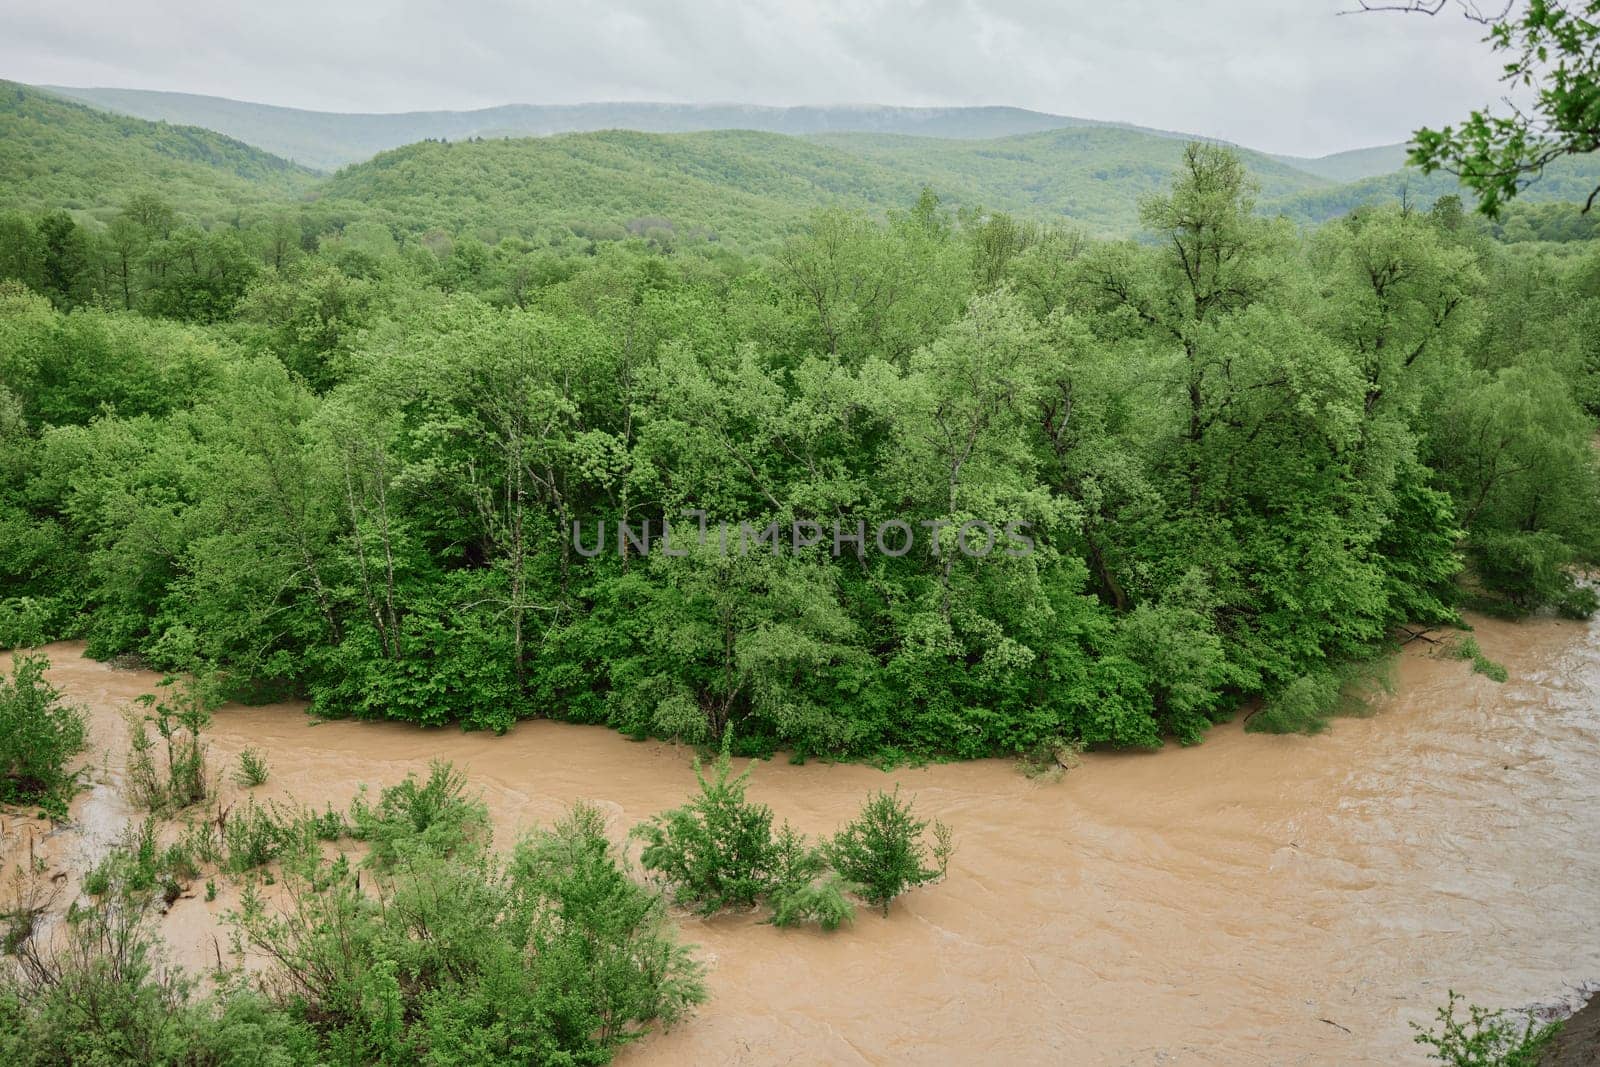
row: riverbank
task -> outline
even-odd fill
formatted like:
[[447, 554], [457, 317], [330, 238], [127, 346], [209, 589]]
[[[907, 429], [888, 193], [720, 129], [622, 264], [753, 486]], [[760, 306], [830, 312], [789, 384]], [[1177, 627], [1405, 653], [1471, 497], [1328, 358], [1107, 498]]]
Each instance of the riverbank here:
[[1591, 996], [1585, 1006], [1565, 1021], [1559, 1033], [1540, 1059], [1540, 1067], [1593, 1067], [1600, 1062], [1600, 993]]
[[[1600, 626], [1549, 619], [1514, 624], [1476, 619], [1478, 644], [1511, 672], [1502, 686], [1414, 641], [1397, 664], [1397, 693], [1367, 719], [1340, 719], [1321, 737], [1255, 735], [1224, 725], [1197, 748], [1089, 756], [1059, 783], [1033, 782], [1004, 760], [883, 771], [852, 765], [757, 763], [750, 793], [809, 834], [830, 830], [852, 815], [864, 792], [897, 784], [957, 831], [958, 851], [946, 884], [905, 898], [887, 919], [864, 911], [853, 928], [834, 934], [779, 930], [740, 916], [681, 922], [709, 969], [710, 1001], [695, 1019], [623, 1052], [623, 1063], [922, 1063], [994, 1057], [1010, 1063], [1387, 1064], [1419, 1061], [1409, 1023], [1427, 1023], [1452, 986], [1478, 1004], [1516, 1008], [1600, 977], [1592, 904], [1600, 893], [1600, 814], [1591, 801], [1600, 791]], [[502, 844], [582, 798], [601, 805], [614, 838], [693, 788], [689, 750], [657, 742], [633, 743], [608, 730], [542, 721], [520, 723], [506, 738], [384, 723], [311, 723], [297, 704], [221, 710], [210, 733], [214, 766], [230, 763], [247, 744], [266, 755], [273, 777], [254, 796], [344, 806], [360, 784], [389, 785], [438, 756], [456, 761], [489, 803]], [[158, 678], [85, 660], [76, 644], [49, 646], [54, 682], [91, 710], [94, 787], [72, 804], [79, 831], [46, 835], [35, 847], [65, 870], [129, 814], [120, 807], [121, 709]], [[177, 901], [162, 923], [174, 960], [197, 970], [215, 963], [221, 916], [233, 897], [225, 887], [215, 902], [196, 892]]]

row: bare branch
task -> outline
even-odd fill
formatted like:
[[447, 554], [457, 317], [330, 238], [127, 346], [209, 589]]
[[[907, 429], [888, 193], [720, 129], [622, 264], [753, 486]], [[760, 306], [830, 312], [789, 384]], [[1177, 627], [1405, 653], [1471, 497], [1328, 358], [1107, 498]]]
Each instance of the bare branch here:
[[[1399, 13], [1437, 16], [1452, 0], [1357, 0], [1358, 7], [1337, 12], [1341, 15], [1369, 13]], [[1474, 0], [1454, 0], [1455, 6], [1459, 7], [1462, 15], [1470, 21], [1487, 25], [1502, 21], [1511, 12], [1517, 0], [1507, 0], [1497, 13], [1485, 13]]]

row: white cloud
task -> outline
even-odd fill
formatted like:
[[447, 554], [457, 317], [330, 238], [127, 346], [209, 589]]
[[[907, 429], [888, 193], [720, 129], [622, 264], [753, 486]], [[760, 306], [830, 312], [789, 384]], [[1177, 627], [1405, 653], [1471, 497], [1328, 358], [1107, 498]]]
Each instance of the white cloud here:
[[926, 105], [1003, 104], [1193, 132], [1272, 151], [1314, 154], [1401, 140], [1416, 126], [1452, 121], [1497, 97], [1496, 67], [1476, 27], [1458, 18], [1338, 14], [1345, 0], [824, 0], [808, 3], [779, 0], [465, 0], [399, 3], [283, 0], [237, 7], [204, 0], [27, 3], [0, 0], [0, 75], [25, 82], [188, 91], [321, 110], [389, 111], [605, 100], [819, 104], [851, 102]]

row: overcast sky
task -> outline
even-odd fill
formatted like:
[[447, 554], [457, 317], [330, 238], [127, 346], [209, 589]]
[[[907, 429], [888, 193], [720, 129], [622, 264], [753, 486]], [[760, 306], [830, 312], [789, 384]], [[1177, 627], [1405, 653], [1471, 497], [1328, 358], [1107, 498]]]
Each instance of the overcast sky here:
[[1355, 0], [671, 0], [460, 0], [385, 4], [372, 0], [166, 0], [0, 0], [0, 77], [32, 83], [187, 91], [320, 110], [375, 111], [470, 108], [503, 103], [570, 103], [604, 100], [794, 104], [1007, 105], [1190, 132], [1270, 151], [1310, 155], [1403, 140], [1416, 125], [1450, 122], [1497, 98], [1496, 64], [1480, 41], [1481, 29], [1455, 16], [1338, 15]]

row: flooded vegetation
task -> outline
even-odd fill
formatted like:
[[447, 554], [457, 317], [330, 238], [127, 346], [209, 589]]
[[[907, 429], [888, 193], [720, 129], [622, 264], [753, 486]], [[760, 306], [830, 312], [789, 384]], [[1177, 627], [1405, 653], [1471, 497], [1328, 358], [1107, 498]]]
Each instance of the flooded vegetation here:
[[[887, 918], [865, 907], [843, 933], [775, 929], [751, 912], [704, 919], [676, 910], [681, 934], [705, 969], [709, 1002], [683, 1023], [622, 1051], [625, 1063], [908, 1062], [983, 1056], [1012, 1062], [1393, 1063], [1418, 1059], [1410, 1023], [1426, 1023], [1452, 987], [1474, 1002], [1518, 1007], [1575, 1005], [1600, 977], [1600, 949], [1591, 938], [1600, 859], [1587, 845], [1600, 830], [1599, 630], [1592, 624], [1544, 618], [1516, 624], [1473, 618], [1479, 648], [1510, 674], [1500, 685], [1426, 641], [1411, 641], [1397, 663], [1395, 696], [1315, 737], [1246, 734], [1237, 723], [1217, 728], [1203, 746], [1140, 754], [1092, 753], [1059, 781], [1027, 778], [1013, 761], [988, 760], [883, 771], [863, 766], [755, 761], [748, 790], [805, 833], [825, 834], [852, 818], [866, 792], [900, 786], [922, 813], [953, 825], [958, 844], [945, 884], [903, 896]], [[312, 809], [347, 807], [361, 784], [388, 786], [448, 758], [486, 802], [497, 846], [508, 847], [527, 829], [556, 823], [576, 800], [596, 805], [613, 841], [694, 789], [691, 749], [657, 742], [634, 743], [604, 728], [526, 721], [503, 737], [386, 723], [316, 722], [297, 704], [220, 708], [207, 732], [213, 768], [232, 768], [247, 749], [263, 757], [271, 778], [253, 789], [222, 777], [218, 804], [277, 800]], [[14, 869], [33, 859], [67, 904], [83, 872], [137, 821], [126, 795], [126, 709], [160, 677], [94, 662], [66, 642], [46, 647], [54, 683], [90, 713], [89, 783], [61, 828], [15, 814], [4, 817], [5, 860]], [[242, 879], [224, 879], [210, 901], [201, 877], [190, 881], [159, 923], [172, 961], [200, 974], [231, 958], [223, 913], [237, 907]]]

